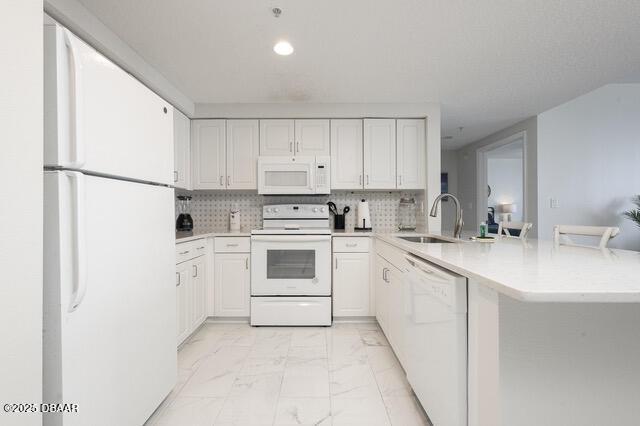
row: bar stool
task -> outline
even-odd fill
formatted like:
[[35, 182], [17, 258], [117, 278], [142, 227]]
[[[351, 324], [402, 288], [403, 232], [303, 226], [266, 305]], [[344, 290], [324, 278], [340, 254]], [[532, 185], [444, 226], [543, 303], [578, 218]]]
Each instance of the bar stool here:
[[600, 241], [597, 247], [600, 248], [606, 248], [609, 240], [613, 238], [619, 234], [620, 230], [618, 227], [594, 226], [568, 225], [556, 225], [553, 230], [554, 236], [554, 243], [557, 245], [580, 246], [580, 244], [576, 244], [571, 240], [570, 235], [579, 236], [599, 237]]
[[[526, 222], [509, 222], [499, 221], [498, 232], [497, 231], [498, 236], [504, 236], [508, 238], [514, 238], [525, 239], [532, 228], [534, 224]], [[510, 228], [512, 230], [519, 230], [520, 232], [518, 236], [513, 235], [509, 232]]]

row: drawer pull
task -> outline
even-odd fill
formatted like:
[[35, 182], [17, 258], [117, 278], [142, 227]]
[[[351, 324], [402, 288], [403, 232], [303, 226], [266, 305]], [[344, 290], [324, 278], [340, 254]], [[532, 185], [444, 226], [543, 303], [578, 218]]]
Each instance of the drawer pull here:
[[227, 243], [226, 246], [229, 247], [236, 247], [240, 245], [237, 243]]
[[181, 252], [178, 254], [183, 255], [187, 254], [191, 251], [188, 250], [186, 251]]
[[346, 247], [357, 247], [358, 244], [356, 243], [348, 243], [347, 242]]

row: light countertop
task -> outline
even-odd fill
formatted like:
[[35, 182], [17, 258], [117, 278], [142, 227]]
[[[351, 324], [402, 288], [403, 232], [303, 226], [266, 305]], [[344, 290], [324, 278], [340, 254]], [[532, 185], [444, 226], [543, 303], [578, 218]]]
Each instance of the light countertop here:
[[176, 243], [182, 243], [202, 238], [221, 236], [227, 236], [248, 237], [252, 234], [249, 232], [233, 232], [221, 230], [218, 231], [214, 230], [206, 230], [196, 229], [191, 232], [176, 232]]
[[[251, 231], [241, 232], [231, 232], [227, 230], [208, 230], [196, 229], [191, 232], [176, 232], [176, 243], [181, 243], [190, 241], [201, 238], [221, 236], [229, 236], [248, 237], [251, 235]], [[370, 232], [356, 231], [350, 228], [345, 230], [332, 230], [332, 236], [339, 236], [351, 237], [355, 236], [373, 236], [375, 232], [369, 231]]]
[[537, 240], [502, 239], [493, 243], [467, 242], [461, 243], [423, 244], [404, 241], [391, 234], [376, 234], [377, 238], [435, 264], [464, 276], [477, 280], [501, 293], [522, 301], [537, 302], [640, 302], [640, 252], [611, 249], [602, 250], [584, 247], [554, 246], [553, 242]]

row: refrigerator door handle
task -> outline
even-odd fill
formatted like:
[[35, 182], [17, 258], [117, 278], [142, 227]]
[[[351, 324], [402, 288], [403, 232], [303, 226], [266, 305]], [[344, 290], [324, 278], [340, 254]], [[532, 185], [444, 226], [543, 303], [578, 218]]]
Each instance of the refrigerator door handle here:
[[85, 204], [85, 192], [84, 177], [82, 173], [71, 171], [65, 171], [65, 174], [72, 180], [74, 204], [74, 221], [75, 226], [74, 233], [74, 253], [73, 257], [74, 279], [74, 288], [68, 310], [70, 313], [75, 311], [81, 304], [86, 294], [87, 288], [87, 270], [86, 247], [86, 227]]
[[82, 68], [80, 61], [78, 49], [74, 46], [76, 42], [73, 35], [66, 29], [64, 29], [64, 43], [68, 51], [70, 67], [69, 68], [70, 80], [69, 97], [71, 130], [73, 143], [73, 147], [68, 147], [74, 151], [69, 166], [76, 168], [80, 168], [85, 165], [84, 146], [82, 140], [81, 131], [83, 120], [82, 115], [83, 107], [81, 70]]

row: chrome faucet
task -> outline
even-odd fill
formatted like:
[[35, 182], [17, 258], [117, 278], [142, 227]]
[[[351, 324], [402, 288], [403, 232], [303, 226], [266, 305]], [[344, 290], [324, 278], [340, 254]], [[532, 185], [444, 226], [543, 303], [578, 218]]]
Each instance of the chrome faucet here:
[[457, 197], [451, 194], [447, 193], [442, 193], [435, 199], [432, 207], [430, 213], [430, 217], [437, 217], [437, 211], [438, 205], [442, 199], [446, 198], [450, 198], [454, 201], [456, 208], [456, 219], [454, 228], [453, 237], [460, 239], [464, 223], [463, 220], [463, 212], [461, 208], [460, 202]]

